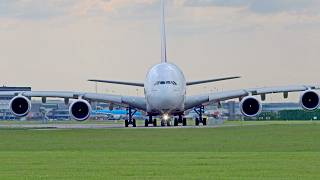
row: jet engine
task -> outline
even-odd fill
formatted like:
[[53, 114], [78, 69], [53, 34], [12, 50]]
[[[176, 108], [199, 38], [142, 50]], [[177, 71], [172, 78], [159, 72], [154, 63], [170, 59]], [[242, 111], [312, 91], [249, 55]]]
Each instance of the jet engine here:
[[310, 90], [303, 92], [301, 95], [300, 99], [300, 103], [303, 108], [304, 109], [310, 111], [316, 110], [319, 107], [320, 103], [320, 99], [319, 94], [312, 90]]
[[255, 97], [253, 96], [249, 96], [242, 99], [242, 101], [240, 103], [240, 110], [243, 115], [247, 117], [254, 117], [260, 114], [262, 110], [262, 106], [261, 102]]
[[31, 109], [31, 103], [29, 99], [27, 97], [23, 96], [16, 96], [10, 101], [9, 106], [10, 110], [14, 115], [18, 117], [22, 117], [27, 116]]
[[72, 103], [69, 108], [69, 112], [73, 119], [77, 120], [78, 121], [84, 121], [88, 119], [90, 117], [92, 108], [88, 101], [84, 100], [80, 99], [82, 100], [77, 100]]

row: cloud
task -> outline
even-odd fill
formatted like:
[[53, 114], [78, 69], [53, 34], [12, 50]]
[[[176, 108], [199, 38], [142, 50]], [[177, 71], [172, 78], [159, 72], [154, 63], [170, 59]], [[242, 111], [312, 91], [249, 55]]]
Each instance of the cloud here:
[[97, 15], [111, 13], [115, 13], [120, 10], [127, 9], [138, 9], [142, 7], [146, 7], [155, 3], [158, 0], [66, 0], [16, 0], [0, 0], [0, 17], [5, 18], [30, 19], [45, 19], [62, 16], [87, 15]]
[[248, 10], [252, 12], [266, 14], [274, 13], [289, 12], [302, 13], [300, 12], [313, 11], [320, 10], [320, 4], [318, 0], [184, 0], [184, 5], [186, 6], [197, 7], [208, 7], [212, 6], [229, 7], [244, 7]]
[[250, 3], [249, 9], [253, 11], [253, 12], [262, 13], [275, 13], [284, 12], [303, 13], [313, 10], [314, 8], [318, 8], [319, 10], [319, 6], [314, 6], [319, 2], [315, 0], [302, 0], [304, 1], [298, 0], [271, 0], [265, 1], [259, 0], [261, 1], [254, 1], [251, 5]]
[[244, 6], [249, 4], [249, 1], [247, 0], [185, 0], [183, 4], [186, 6], [204, 7], [211, 6]]
[[74, 0], [70, 0], [66, 1], [62, 0], [45, 0], [47, 1], [39, 0], [9, 0], [11, 1], [5, 0], [0, 0], [0, 17], [10, 18], [25, 19], [46, 19], [52, 17], [61, 16], [65, 14], [73, 5], [73, 4], [78, 1]]
[[[168, 0], [168, 23], [174, 22], [176, 26], [183, 27], [184, 31], [188, 32], [192, 32], [192, 28], [197, 30], [202, 29], [205, 31], [219, 30], [226, 31], [246, 31], [259, 29], [276, 25], [280, 27], [296, 26], [297, 25], [302, 26], [307, 23], [310, 26], [319, 27], [320, 0], [220, 0]], [[43, 20], [47, 21], [51, 20], [65, 23], [69, 23], [78, 18], [102, 18], [105, 22], [116, 21], [131, 21], [145, 23], [154, 22], [159, 19], [159, 14], [160, 0], [64, 0], [0, 0], [0, 27], [8, 27], [17, 25], [21, 21], [34, 21]], [[177, 28], [176, 31], [181, 31], [181, 28]], [[194, 22], [198, 26], [193, 26]]]
[[[0, 0], [0, 18], [28, 19], [29, 20], [39, 20], [59, 17], [90, 16], [105, 16], [133, 18], [135, 17], [140, 18], [143, 16], [147, 18], [146, 14], [150, 15], [151, 14], [155, 15], [158, 11], [160, 0], [66, 0]], [[173, 0], [167, 2], [171, 8], [175, 8], [175, 15], [185, 11], [183, 7], [192, 7], [200, 9], [196, 11], [200, 14], [205, 14], [200, 12], [201, 11], [205, 12], [207, 8], [211, 8], [215, 7], [217, 11], [228, 8], [241, 10], [241, 14], [247, 12], [263, 15], [272, 15], [282, 13], [290, 13], [316, 15], [319, 15], [320, 9], [320, 0]]]

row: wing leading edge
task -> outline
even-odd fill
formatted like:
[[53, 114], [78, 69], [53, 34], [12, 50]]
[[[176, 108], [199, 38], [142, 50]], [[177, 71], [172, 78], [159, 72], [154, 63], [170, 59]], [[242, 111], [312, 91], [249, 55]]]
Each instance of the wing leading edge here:
[[73, 99], [84, 99], [90, 101], [97, 101], [111, 103], [127, 107], [129, 106], [135, 108], [145, 111], [146, 109], [146, 105], [145, 98], [141, 97], [130, 96], [110, 95], [106, 94], [92, 93], [71, 92], [55, 91], [39, 91], [13, 92], [3, 91], [5, 92], [0, 92], [0, 96], [17, 96], [19, 95], [27, 97], [49, 98], [62, 98], [66, 100]]
[[[127, 85], [131, 86], [144, 87], [144, 83], [140, 83], [130, 82], [120, 81], [104, 80], [91, 79], [87, 81], [93, 82], [108, 83], [112, 84]], [[202, 84], [214, 82], [216, 82], [235, 79], [242, 78], [239, 76], [234, 76], [232, 77], [219, 78], [213, 79], [203, 80], [199, 81], [195, 81], [187, 82], [187, 86]]]
[[187, 82], [187, 86], [202, 84], [207, 83], [222, 81], [235, 79], [242, 78], [239, 76], [235, 76], [231, 77], [219, 78], [206, 80], [196, 81]]
[[91, 79], [87, 81], [93, 82], [108, 83], [112, 84], [127, 85], [131, 86], [144, 87], [144, 83], [127, 82], [122, 81], [118, 81], [104, 80]]
[[287, 98], [289, 92], [300, 92], [310, 90], [319, 90], [320, 88], [319, 87], [311, 86], [305, 86], [301, 85], [303, 86], [288, 86], [274, 87], [258, 88], [244, 89], [214, 93], [207, 94], [194, 96], [190, 96], [186, 98], [185, 108], [186, 110], [209, 103], [219, 102], [238, 98], [240, 99], [244, 97], [252, 95], [255, 96], [259, 95], [264, 99], [267, 94], [282, 93], [284, 93], [284, 97]]

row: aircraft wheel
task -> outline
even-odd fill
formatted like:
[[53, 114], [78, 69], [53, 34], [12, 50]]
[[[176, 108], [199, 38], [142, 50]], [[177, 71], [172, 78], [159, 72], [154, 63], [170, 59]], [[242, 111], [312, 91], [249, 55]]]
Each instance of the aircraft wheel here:
[[183, 126], [187, 126], [187, 119], [185, 118], [183, 118]]
[[129, 121], [127, 120], [125, 120], [125, 127], [128, 127], [129, 125]]
[[163, 120], [161, 120], [161, 126], [164, 127], [165, 125], [165, 121]]
[[195, 126], [199, 126], [200, 123], [199, 118], [196, 118], [195, 121]]
[[207, 118], [203, 118], [203, 126], [207, 126]]
[[145, 122], [145, 127], [148, 127], [149, 123], [149, 120], [146, 119]]
[[133, 119], [133, 125], [132, 123], [133, 127], [136, 127], [136, 121], [137, 120]]
[[176, 117], [174, 120], [174, 126], [178, 126], [178, 119]]

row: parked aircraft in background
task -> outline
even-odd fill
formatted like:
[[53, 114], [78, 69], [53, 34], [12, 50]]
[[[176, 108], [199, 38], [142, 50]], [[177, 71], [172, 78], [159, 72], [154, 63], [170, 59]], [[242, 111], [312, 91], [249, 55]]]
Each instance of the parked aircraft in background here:
[[[92, 112], [92, 116], [96, 116], [95, 117], [99, 116], [106, 117], [106, 119], [111, 120], [121, 120], [125, 119], [125, 118], [127, 115], [127, 111], [125, 110], [115, 110], [103, 109], [101, 110], [93, 110]], [[144, 116], [141, 112], [137, 112], [136, 114], [135, 112], [135, 117], [142, 118], [143, 120]]]
[[199, 116], [194, 123], [197, 125], [201, 124], [206, 125], [208, 121], [202, 115], [204, 111], [204, 105], [211, 103], [219, 103], [227, 100], [236, 99], [240, 99], [240, 109], [243, 115], [250, 117], [259, 115], [262, 109], [262, 105], [260, 101], [256, 96], [260, 96], [263, 102], [266, 98], [266, 94], [279, 93], [284, 93], [284, 98], [288, 98], [289, 92], [302, 92], [300, 100], [302, 107], [307, 110], [314, 110], [318, 108], [320, 103], [319, 95], [316, 91], [318, 87], [304, 85], [277, 87], [262, 88], [244, 89], [214, 93], [210, 93], [192, 96], [187, 96], [187, 92], [186, 87], [189, 86], [239, 78], [238, 76], [198, 81], [186, 81], [185, 77], [181, 69], [177, 66], [168, 62], [166, 44], [165, 19], [165, 1], [162, 0], [161, 17], [161, 63], [157, 64], [151, 68], [148, 72], [144, 83], [129, 82], [102, 80], [90, 80], [88, 81], [118, 84], [133, 86], [144, 87], [144, 97], [113, 95], [93, 93], [47, 91], [15, 92], [0, 92], [0, 96], [15, 96], [10, 103], [10, 108], [13, 114], [20, 117], [26, 116], [29, 112], [31, 108], [30, 97], [40, 97], [45, 104], [47, 98], [64, 98], [67, 105], [70, 99], [76, 99], [71, 103], [69, 111], [74, 120], [81, 121], [87, 120], [92, 112], [90, 102], [95, 101], [100, 101], [127, 107], [129, 117], [125, 122], [126, 127], [130, 125], [136, 126], [136, 122], [133, 116], [138, 110], [145, 111], [149, 118], [145, 122], [145, 126], [153, 125], [157, 127], [157, 121], [153, 118], [156, 116], [162, 116], [161, 126], [172, 125], [172, 117], [177, 117], [173, 119], [173, 125], [177, 127], [180, 123], [184, 126], [188, 125], [184, 115], [186, 110], [194, 109]]

